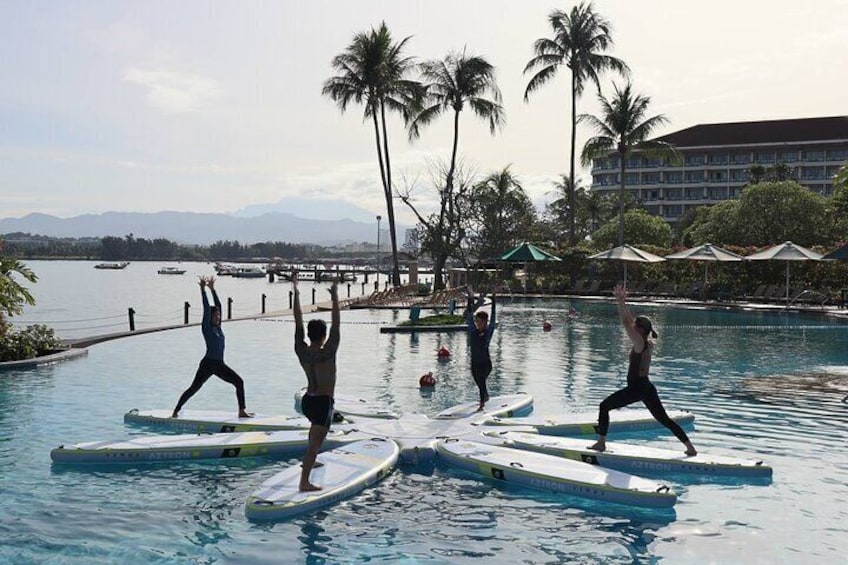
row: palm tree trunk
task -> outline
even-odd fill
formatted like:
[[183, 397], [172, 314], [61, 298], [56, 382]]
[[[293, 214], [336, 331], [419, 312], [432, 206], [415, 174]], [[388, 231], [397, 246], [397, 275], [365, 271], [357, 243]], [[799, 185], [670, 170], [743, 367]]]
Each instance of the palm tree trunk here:
[[387, 139], [387, 134], [384, 105], [381, 102], [380, 107], [383, 135], [383, 140], [386, 165], [386, 184], [384, 187], [387, 209], [387, 214], [389, 226], [392, 251], [393, 270], [392, 271], [392, 282], [393, 286], [397, 287], [401, 286], [397, 246], [397, 241], [395, 219], [393, 205], [391, 174], [389, 153]]
[[625, 172], [626, 168], [625, 161], [625, 151], [619, 148], [620, 164], [620, 179], [619, 202], [618, 242], [619, 247], [624, 244], [624, 212], [625, 190]]
[[576, 89], [576, 75], [572, 69], [571, 80], [572, 78], [572, 87], [571, 92], [572, 96], [571, 103], [572, 108], [571, 123], [570, 171], [568, 191], [568, 196], [569, 208], [568, 212], [569, 224], [569, 242], [570, 246], [575, 246], [575, 235], [575, 158], [577, 117], [576, 112], [576, 100], [577, 96]]
[[453, 183], [456, 165], [456, 160], [458, 148], [459, 122], [460, 111], [456, 109], [454, 119], [454, 134], [451, 161], [446, 181], [447, 186], [446, 187], [448, 194], [450, 203], [452, 204]]

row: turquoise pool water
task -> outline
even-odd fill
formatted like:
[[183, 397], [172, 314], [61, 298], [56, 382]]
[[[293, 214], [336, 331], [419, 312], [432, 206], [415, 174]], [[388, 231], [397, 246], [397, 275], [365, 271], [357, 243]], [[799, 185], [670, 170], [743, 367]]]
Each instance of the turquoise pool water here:
[[[36, 370], [0, 373], [0, 563], [660, 563], [844, 563], [848, 550], [848, 403], [848, 323], [790, 314], [695, 310], [642, 304], [634, 309], [651, 315], [660, 334], [652, 375], [668, 408], [692, 410], [697, 418], [691, 437], [700, 450], [762, 458], [775, 468], [770, 485], [733, 480], [670, 479], [680, 497], [674, 513], [657, 513], [497, 484], [438, 464], [400, 467], [381, 484], [335, 507], [288, 522], [260, 525], [245, 521], [243, 502], [253, 488], [288, 462], [264, 460], [85, 469], [51, 468], [49, 450], [59, 444], [150, 433], [123, 426], [122, 415], [131, 408], [170, 408], [190, 381], [204, 348], [198, 327], [113, 341], [90, 348], [88, 357]], [[594, 409], [602, 398], [623, 384], [627, 343], [611, 303], [539, 300], [504, 302], [492, 346], [495, 368], [490, 383], [493, 395], [525, 391], [533, 395], [537, 415]], [[474, 398], [464, 334], [379, 334], [379, 327], [405, 318], [406, 312], [354, 311], [343, 313], [339, 393], [380, 399], [399, 411], [431, 413]], [[249, 410], [293, 414], [293, 394], [305, 381], [292, 351], [293, 325], [289, 319], [227, 323], [227, 361], [245, 377]], [[187, 404], [190, 409], [220, 409], [236, 405], [232, 388], [214, 378]], [[623, 436], [619, 439], [675, 448], [680, 444], [668, 433]], [[433, 395], [421, 395], [418, 377], [431, 369], [439, 382]], [[439, 362], [435, 353], [442, 344], [454, 353], [448, 362]], [[570, 304], [582, 312], [577, 320], [567, 319]], [[553, 323], [552, 332], [541, 331], [545, 319]]]

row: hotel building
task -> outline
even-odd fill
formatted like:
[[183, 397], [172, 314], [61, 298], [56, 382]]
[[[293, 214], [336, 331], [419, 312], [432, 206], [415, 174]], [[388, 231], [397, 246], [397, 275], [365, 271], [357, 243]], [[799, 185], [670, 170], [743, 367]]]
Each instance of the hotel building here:
[[[692, 209], [739, 196], [748, 179], [749, 168], [758, 163], [767, 169], [783, 162], [792, 170], [792, 178], [811, 190], [825, 196], [831, 196], [833, 191], [833, 177], [838, 169], [848, 161], [848, 116], [697, 125], [656, 139], [675, 145], [683, 158], [680, 164], [672, 165], [660, 160], [648, 159], [635, 153], [626, 160], [625, 187], [646, 210], [673, 225]], [[594, 160], [592, 170], [592, 189], [604, 193], [615, 193], [619, 190], [620, 164], [617, 156]]]

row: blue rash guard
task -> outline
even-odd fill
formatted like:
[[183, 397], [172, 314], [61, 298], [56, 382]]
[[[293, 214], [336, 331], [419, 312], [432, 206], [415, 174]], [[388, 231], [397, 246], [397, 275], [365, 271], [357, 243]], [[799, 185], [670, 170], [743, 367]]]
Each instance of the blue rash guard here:
[[[203, 308], [203, 315], [201, 324], [202, 332], [206, 345], [206, 352], [204, 359], [223, 361], [224, 357], [225, 341], [225, 337], [220, 324], [214, 327], [211, 322], [211, 309], [205, 291], [201, 289]], [[213, 288], [212, 293], [215, 308], [221, 313], [221, 304], [217, 294]]]

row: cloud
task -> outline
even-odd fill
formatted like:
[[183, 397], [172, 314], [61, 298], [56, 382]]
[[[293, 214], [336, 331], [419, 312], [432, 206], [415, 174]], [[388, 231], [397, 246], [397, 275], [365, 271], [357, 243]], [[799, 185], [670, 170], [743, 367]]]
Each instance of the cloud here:
[[176, 71], [130, 68], [124, 71], [123, 78], [126, 82], [137, 84], [147, 89], [147, 98], [152, 106], [168, 114], [177, 114], [197, 112], [211, 103], [224, 97], [225, 93], [223, 88], [215, 80], [200, 76]]

